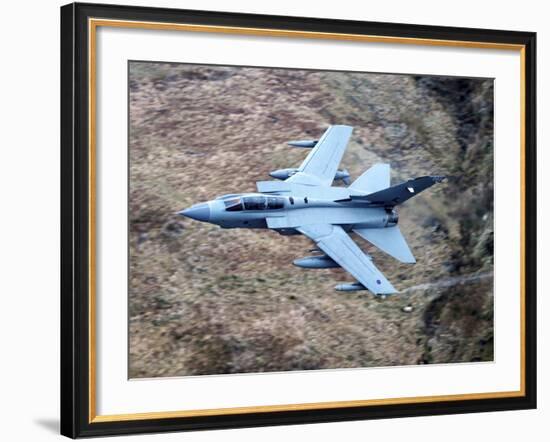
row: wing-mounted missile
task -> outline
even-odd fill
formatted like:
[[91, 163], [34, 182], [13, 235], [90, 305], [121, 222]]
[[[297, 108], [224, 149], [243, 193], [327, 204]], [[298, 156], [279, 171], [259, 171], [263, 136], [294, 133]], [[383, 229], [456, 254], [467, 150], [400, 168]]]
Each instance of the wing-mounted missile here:
[[289, 168], [285, 169], [281, 169], [270, 172], [269, 175], [273, 178], [284, 181], [285, 180], [296, 173], [298, 169], [296, 168]]
[[324, 255], [318, 256], [310, 256], [298, 259], [293, 261], [293, 264], [299, 267], [311, 269], [316, 269], [335, 268], [340, 267], [333, 259], [328, 256]]
[[[366, 287], [359, 282], [355, 282], [353, 283], [349, 283], [339, 284], [335, 286], [335, 290], [339, 291], [348, 292], [367, 290], [368, 290]], [[380, 299], [386, 299], [387, 294], [375, 294], [376, 297]]]
[[350, 292], [353, 291], [368, 290], [365, 286], [358, 282], [353, 282], [355, 283], [345, 283], [336, 285], [335, 288], [338, 291]]
[[287, 144], [290, 146], [300, 148], [313, 148], [317, 144], [318, 140], [297, 140], [293, 141], [289, 141]]
[[[296, 168], [287, 168], [285, 169], [281, 169], [270, 172], [269, 175], [273, 178], [284, 181], [296, 173], [299, 170]], [[334, 180], [341, 180], [347, 185], [349, 185], [350, 179], [350, 173], [346, 170], [337, 170], [335, 175]]]

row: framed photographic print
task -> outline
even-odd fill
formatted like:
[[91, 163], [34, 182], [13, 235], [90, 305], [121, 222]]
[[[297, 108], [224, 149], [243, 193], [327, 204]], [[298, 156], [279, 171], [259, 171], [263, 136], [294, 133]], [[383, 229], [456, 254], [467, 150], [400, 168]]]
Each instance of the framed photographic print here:
[[61, 434], [72, 437], [320, 422], [535, 408], [536, 404], [536, 268], [535, 33], [89, 4], [71, 4], [61, 8]]

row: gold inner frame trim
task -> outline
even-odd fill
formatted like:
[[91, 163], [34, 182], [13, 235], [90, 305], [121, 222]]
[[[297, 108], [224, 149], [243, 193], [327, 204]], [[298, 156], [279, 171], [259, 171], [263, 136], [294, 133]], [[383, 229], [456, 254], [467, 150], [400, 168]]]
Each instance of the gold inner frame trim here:
[[[89, 229], [88, 233], [89, 245], [89, 385], [89, 423], [124, 421], [241, 414], [357, 407], [451, 401], [474, 400], [520, 397], [525, 396], [525, 192], [525, 110], [526, 106], [525, 73], [525, 46], [520, 44], [450, 40], [318, 32], [240, 27], [133, 21], [89, 18], [88, 23], [88, 64], [89, 122]], [[336, 40], [375, 43], [418, 45], [519, 51], [520, 57], [520, 207], [521, 212], [520, 245], [520, 389], [516, 391], [492, 392], [361, 400], [238, 407], [103, 415], [96, 415], [96, 215], [96, 31], [99, 26], [107, 27], [178, 31], [261, 36]]]

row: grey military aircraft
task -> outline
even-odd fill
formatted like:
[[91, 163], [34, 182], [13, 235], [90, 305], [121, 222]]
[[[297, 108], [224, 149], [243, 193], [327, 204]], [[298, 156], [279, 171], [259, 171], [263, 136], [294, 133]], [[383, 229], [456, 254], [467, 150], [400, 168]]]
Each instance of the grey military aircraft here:
[[282, 181], [261, 181], [256, 183], [257, 193], [227, 194], [207, 202], [196, 204], [177, 213], [196, 220], [216, 224], [224, 228], [251, 228], [272, 229], [284, 235], [304, 234], [315, 243], [317, 254], [295, 260], [294, 264], [302, 268], [313, 269], [342, 267], [358, 281], [352, 283], [336, 285], [336, 289], [342, 291], [368, 290], [375, 295], [385, 295], [398, 292], [375, 266], [370, 256], [361, 250], [347, 233], [352, 231], [399, 261], [406, 263], [416, 262], [398, 226], [398, 214], [394, 208], [445, 178], [441, 176], [423, 176], [390, 186], [390, 164], [376, 164], [366, 171], [347, 187], [331, 185], [337, 179], [349, 184], [349, 173], [338, 167], [351, 135], [353, 128], [345, 125], [335, 125], [329, 127], [319, 140], [302, 140], [289, 142], [290, 146], [312, 149], [297, 169], [283, 169], [271, 172], [271, 176]]

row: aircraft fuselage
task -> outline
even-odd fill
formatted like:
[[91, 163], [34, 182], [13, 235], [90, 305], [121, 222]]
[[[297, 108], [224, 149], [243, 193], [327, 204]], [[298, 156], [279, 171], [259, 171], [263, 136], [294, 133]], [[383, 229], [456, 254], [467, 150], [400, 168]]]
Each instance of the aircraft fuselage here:
[[[312, 149], [298, 168], [273, 170], [271, 176], [283, 181], [256, 181], [256, 193], [231, 194], [221, 196], [213, 200], [197, 204], [178, 213], [184, 216], [218, 225], [224, 228], [243, 228], [272, 229], [284, 235], [302, 234], [314, 242], [316, 251], [322, 253], [295, 260], [293, 264], [306, 269], [318, 269], [342, 267], [355, 278], [356, 282], [336, 286], [338, 290], [351, 291], [367, 289], [376, 295], [394, 294], [396, 290], [375, 265], [371, 257], [360, 248], [349, 235], [351, 231], [399, 261], [405, 263], [416, 263], [415, 259], [397, 224], [398, 216], [394, 207], [407, 201], [433, 185], [443, 180], [444, 176], [422, 176], [391, 186], [390, 164], [378, 163], [363, 172], [351, 185], [348, 171], [337, 169], [352, 133], [351, 126], [335, 125], [329, 127], [319, 140], [301, 140], [289, 142], [293, 146]], [[343, 181], [348, 187], [333, 185], [334, 180]]]
[[317, 198], [301, 197], [256, 193], [248, 194], [233, 194], [195, 205], [181, 212], [182, 215], [201, 221], [218, 225], [223, 228], [268, 228], [276, 230], [288, 235], [292, 229], [299, 226], [323, 223], [335, 224], [350, 228], [379, 228], [395, 226], [398, 220], [397, 213], [393, 210], [380, 207], [370, 207], [365, 202], [347, 201], [338, 202]]

